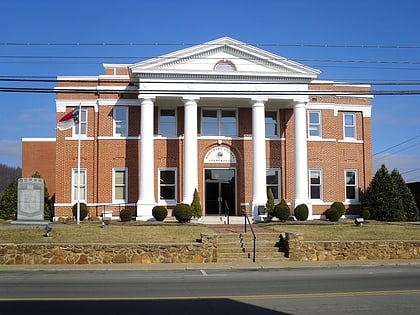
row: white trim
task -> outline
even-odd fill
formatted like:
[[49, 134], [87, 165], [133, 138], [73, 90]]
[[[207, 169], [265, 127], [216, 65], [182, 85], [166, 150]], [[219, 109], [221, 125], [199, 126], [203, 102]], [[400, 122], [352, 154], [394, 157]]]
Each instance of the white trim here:
[[[352, 141], [356, 141], [357, 139], [357, 120], [356, 113], [354, 112], [343, 112], [342, 118], [343, 126], [342, 124], [343, 130], [342, 128], [343, 136], [343, 140]], [[346, 125], [345, 117], [346, 115], [348, 116], [352, 116], [353, 118], [353, 124], [351, 125]], [[350, 137], [347, 137], [346, 134], [346, 126], [349, 128], [353, 128], [353, 130], [354, 136]]]
[[[231, 108], [211, 107], [205, 107], [201, 108], [201, 114], [200, 121], [201, 119], [200, 130], [200, 135], [202, 136], [197, 138], [209, 137], [213, 137], [229, 139], [233, 139], [234, 137], [238, 137], [238, 132], [239, 128], [238, 123], [238, 108]], [[216, 111], [217, 126], [217, 134], [215, 135], [202, 135], [203, 129], [203, 115], [204, 111]], [[233, 135], [224, 135], [221, 133], [222, 121], [222, 112], [233, 111], [235, 112], [235, 134]]]
[[[324, 188], [323, 181], [323, 172], [322, 168], [309, 168], [308, 171], [308, 187], [309, 199], [313, 205], [314, 204], [318, 201], [321, 202], [323, 201], [323, 192]], [[319, 186], [320, 188], [320, 198], [312, 198], [311, 193], [311, 185], [312, 187], [311, 180], [311, 171], [319, 171], [320, 180], [320, 184], [318, 185], [313, 185], [315, 186]]]
[[[124, 106], [117, 106], [113, 107], [113, 136], [117, 138], [126, 137], [128, 136], [129, 126], [129, 111], [128, 107]], [[122, 134], [123, 133], [117, 133], [116, 130], [117, 129], [116, 126], [117, 121], [116, 120], [116, 111], [119, 110], [124, 110], [125, 112], [125, 117], [122, 123], [125, 123], [126, 127], [126, 133]]]
[[[161, 138], [165, 137], [166, 138], [178, 138], [178, 127], [177, 120], [178, 122], [177, 112], [177, 108], [163, 107], [159, 107], [158, 110], [158, 136]], [[161, 111], [163, 110], [172, 110], [174, 113], [174, 121], [175, 127], [174, 134], [168, 135], [162, 135], [161, 132]]]
[[[72, 168], [71, 171], [71, 205], [74, 205], [78, 201], [75, 195], [75, 193], [74, 189], [77, 188], [77, 178], [75, 178], [78, 170], [78, 168]], [[84, 193], [85, 199], [80, 199], [80, 202], [86, 203], [87, 191], [87, 168], [80, 168], [80, 174], [84, 173], [84, 188], [80, 187], [80, 191], [84, 191]]]
[[[348, 169], [344, 169], [344, 192], [345, 196], [344, 197], [345, 203], [351, 205], [356, 204], [360, 204], [359, 197], [359, 187], [358, 182], [359, 178], [358, 169], [350, 168]], [[347, 180], [346, 173], [348, 172], [354, 172], [355, 174], [355, 185], [354, 183], [355, 191], [355, 198], [353, 199], [348, 199], [347, 196]], [[353, 185], [350, 186], [353, 187]]]
[[[158, 204], [163, 205], [174, 205], [177, 203], [178, 197], [177, 199], [178, 193], [178, 169], [175, 167], [160, 167], [162, 168], [158, 168]], [[161, 199], [161, 171], [173, 171], [174, 173], [174, 185], [173, 185], [175, 189], [174, 194], [175, 199]]]
[[[283, 198], [281, 198], [282, 194], [281, 179], [281, 168], [273, 168], [269, 167], [271, 168], [266, 168], [266, 178], [267, 176], [267, 172], [270, 171], [277, 171], [278, 173], [277, 180], [278, 198], [274, 198], [276, 204], [277, 203]], [[267, 180], [266, 181], [266, 188], [267, 192], [269, 187], [275, 186], [273, 184], [269, 184]], [[267, 197], [268, 199], [268, 194]]]
[[55, 142], [56, 140], [56, 138], [22, 138], [22, 142]]
[[[314, 138], [317, 139], [322, 139], [323, 130], [322, 129], [322, 111], [320, 110], [314, 110], [310, 109], [312, 110], [307, 110], [307, 121], [308, 127], [307, 125], [307, 130], [308, 136], [307, 134], [308, 139]], [[310, 128], [311, 124], [310, 119], [310, 114], [312, 113], [316, 113], [318, 114], [319, 124], [316, 126], [319, 126], [318, 133], [319, 131], [319, 134], [315, 136], [310, 135]]]

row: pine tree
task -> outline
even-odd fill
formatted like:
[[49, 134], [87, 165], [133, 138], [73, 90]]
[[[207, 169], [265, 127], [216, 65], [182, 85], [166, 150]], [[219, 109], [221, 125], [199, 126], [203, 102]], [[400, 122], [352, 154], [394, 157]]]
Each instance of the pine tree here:
[[403, 178], [396, 168], [391, 172], [391, 176], [399, 191], [400, 196], [403, 203], [403, 207], [405, 211], [405, 216], [408, 221], [414, 221], [418, 219], [419, 213], [414, 197], [411, 191], [407, 186]]
[[202, 209], [199, 195], [197, 189], [194, 190], [193, 200], [191, 204], [192, 213], [194, 217], [199, 218], [202, 216]]
[[4, 192], [0, 201], [0, 218], [5, 220], [16, 219], [17, 208], [18, 194], [18, 180], [17, 178], [12, 180], [6, 188]]
[[381, 221], [404, 221], [406, 218], [403, 203], [397, 185], [389, 173], [385, 165], [382, 165], [380, 169], [377, 171], [365, 193], [365, 199], [364, 201], [365, 205], [369, 210], [371, 214], [371, 218]]

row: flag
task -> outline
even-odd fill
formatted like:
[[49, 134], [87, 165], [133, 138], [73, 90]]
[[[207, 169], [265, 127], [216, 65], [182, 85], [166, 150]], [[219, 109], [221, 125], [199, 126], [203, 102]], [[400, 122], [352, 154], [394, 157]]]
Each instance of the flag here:
[[79, 108], [77, 107], [70, 112], [64, 115], [59, 121], [57, 125], [57, 128], [60, 130], [65, 130], [71, 128], [75, 125], [79, 123]]

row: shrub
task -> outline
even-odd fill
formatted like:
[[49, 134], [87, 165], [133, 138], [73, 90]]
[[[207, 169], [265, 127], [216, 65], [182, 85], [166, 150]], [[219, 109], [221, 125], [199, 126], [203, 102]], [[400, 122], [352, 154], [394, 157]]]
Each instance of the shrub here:
[[[88, 213], [87, 205], [84, 203], [80, 203], [80, 221], [82, 221], [87, 217]], [[75, 203], [72, 208], [72, 213], [75, 218], [77, 218], [77, 203]]]
[[183, 223], [189, 222], [192, 216], [192, 210], [190, 205], [182, 203], [179, 203], [174, 207], [173, 214], [177, 220], [178, 222]]
[[339, 220], [340, 216], [337, 209], [335, 208], [330, 208], [326, 211], [325, 215], [328, 220], [332, 222], [337, 222]]
[[274, 196], [272, 191], [271, 188], [269, 188], [267, 194], [267, 198], [266, 209], [265, 209], [268, 216], [271, 217], [275, 216], [275, 210], [274, 212], [275, 207]]
[[202, 216], [202, 209], [199, 195], [197, 189], [194, 190], [193, 200], [191, 204], [192, 213], [194, 217], [199, 218]]
[[294, 211], [294, 215], [298, 221], [303, 221], [307, 220], [307, 219], [309, 215], [309, 210], [306, 204], [301, 204], [297, 206]]
[[127, 222], [131, 221], [132, 217], [132, 214], [130, 210], [126, 209], [122, 209], [119, 214], [121, 222]]
[[157, 205], [152, 210], [152, 214], [154, 218], [158, 221], [162, 222], [167, 217], [168, 213], [167, 209], [165, 206], [161, 206]]
[[361, 217], [366, 220], [370, 218], [370, 212], [368, 208], [363, 208], [362, 212], [361, 213]]
[[332, 203], [331, 208], [335, 208], [337, 210], [339, 217], [339, 218], [343, 216], [345, 213], [346, 209], [343, 203], [342, 202], [336, 201], [337, 202], [333, 202], [333, 205]]
[[289, 207], [284, 199], [282, 199], [280, 203], [276, 205], [274, 211], [275, 217], [276, 217], [281, 221], [285, 221], [289, 218], [290, 214], [290, 207]]

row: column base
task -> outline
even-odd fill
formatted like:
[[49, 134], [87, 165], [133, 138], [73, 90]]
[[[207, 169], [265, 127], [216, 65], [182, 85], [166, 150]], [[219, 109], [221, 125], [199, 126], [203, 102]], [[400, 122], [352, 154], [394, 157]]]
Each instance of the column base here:
[[156, 207], [156, 203], [142, 201], [138, 201], [137, 204], [137, 212], [136, 221], [155, 221], [155, 220], [152, 214], [152, 210], [155, 205]]
[[265, 217], [266, 217], [264, 211], [266, 204], [262, 204], [257, 201], [251, 201], [251, 214], [253, 222], [256, 223], [263, 222]]

